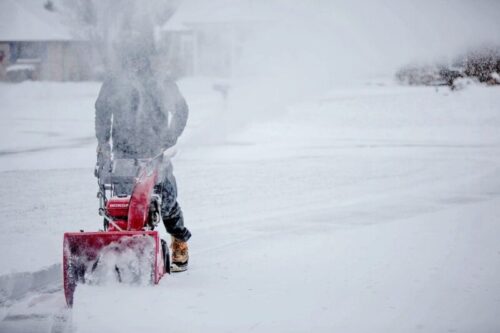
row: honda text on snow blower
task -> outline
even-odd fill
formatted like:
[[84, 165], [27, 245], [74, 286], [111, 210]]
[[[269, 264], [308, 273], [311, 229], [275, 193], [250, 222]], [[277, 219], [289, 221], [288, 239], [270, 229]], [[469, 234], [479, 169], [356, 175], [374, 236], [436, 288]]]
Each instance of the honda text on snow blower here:
[[100, 204], [99, 213], [103, 218], [103, 230], [95, 232], [72, 232], [64, 234], [63, 257], [64, 292], [68, 306], [73, 306], [73, 295], [78, 284], [98, 284], [112, 280], [124, 283], [139, 284], [157, 284], [163, 275], [170, 272], [169, 249], [165, 240], [161, 239], [159, 233], [155, 228], [162, 222], [161, 213], [161, 197], [158, 182], [165, 167], [167, 167], [174, 151], [170, 149], [150, 159], [118, 159], [98, 163], [94, 172], [98, 179], [99, 191], [97, 196]]

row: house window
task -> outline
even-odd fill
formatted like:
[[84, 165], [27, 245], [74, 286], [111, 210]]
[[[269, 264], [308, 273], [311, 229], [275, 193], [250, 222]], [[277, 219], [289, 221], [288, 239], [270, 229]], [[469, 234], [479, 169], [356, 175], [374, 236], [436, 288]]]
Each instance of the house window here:
[[25, 59], [36, 60], [40, 61], [45, 58], [46, 53], [47, 49], [46, 45], [42, 43], [28, 42], [20, 42], [16, 43], [10, 43], [10, 63], [16, 63], [20, 59]]

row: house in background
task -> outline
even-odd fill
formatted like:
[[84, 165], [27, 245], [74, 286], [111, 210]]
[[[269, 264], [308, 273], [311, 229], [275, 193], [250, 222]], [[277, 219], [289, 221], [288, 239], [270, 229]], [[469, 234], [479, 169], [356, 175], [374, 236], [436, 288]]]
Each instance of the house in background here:
[[89, 52], [90, 44], [83, 40], [76, 38], [71, 32], [69, 28], [62, 23], [61, 17], [50, 1], [44, 0], [0, 0], [0, 80], [20, 81], [25, 79], [62, 81], [69, 80], [83, 80], [90, 79], [93, 52]]
[[[225, 78], [232, 77], [248, 41], [252, 39], [255, 30], [265, 28], [270, 21], [262, 7], [262, 1], [246, 0], [185, 0], [165, 24], [156, 28], [156, 40], [157, 56], [155, 61], [165, 66], [173, 77], [196, 76], [205, 76]], [[63, 81], [70, 80], [86, 80], [99, 78], [98, 69], [103, 67], [103, 57], [98, 53], [94, 43], [75, 36], [69, 25], [63, 23], [62, 7], [65, 0], [0, 0], [0, 80], [19, 81], [26, 79]]]
[[193, 76], [232, 77], [235, 65], [243, 53], [245, 43], [251, 38], [254, 30], [268, 22], [260, 6], [259, 2], [250, 0], [214, 0], [210, 1], [186, 0], [180, 6], [171, 19], [162, 26], [159, 33], [160, 37], [160, 43], [162, 50], [161, 54], [166, 54], [167, 58], [166, 62], [174, 77]]

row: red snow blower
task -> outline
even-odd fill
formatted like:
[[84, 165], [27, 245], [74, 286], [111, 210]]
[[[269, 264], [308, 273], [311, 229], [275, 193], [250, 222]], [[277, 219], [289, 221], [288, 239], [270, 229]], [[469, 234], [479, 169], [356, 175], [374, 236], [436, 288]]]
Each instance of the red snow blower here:
[[118, 159], [97, 164], [95, 174], [98, 179], [99, 191], [97, 196], [100, 204], [99, 213], [104, 219], [103, 230], [95, 232], [73, 232], [64, 234], [63, 257], [63, 267], [64, 289], [67, 304], [71, 307], [73, 303], [73, 297], [77, 284], [96, 284], [107, 283], [111, 280], [124, 283], [141, 284], [157, 284], [163, 275], [170, 272], [169, 250], [167, 244], [154, 229], [161, 223], [161, 188], [158, 184], [160, 171], [170, 162], [171, 153], [165, 152], [151, 159]]

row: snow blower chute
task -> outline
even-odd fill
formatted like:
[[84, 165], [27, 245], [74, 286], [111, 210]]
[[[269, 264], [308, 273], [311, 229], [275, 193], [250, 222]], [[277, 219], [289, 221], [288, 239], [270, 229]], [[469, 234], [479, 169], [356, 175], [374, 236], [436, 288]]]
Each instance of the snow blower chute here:
[[100, 203], [99, 214], [104, 218], [102, 231], [92, 232], [73, 232], [64, 234], [63, 259], [64, 290], [67, 304], [71, 307], [76, 286], [80, 283], [95, 284], [112, 280], [125, 283], [156, 284], [164, 274], [170, 272], [168, 246], [155, 229], [161, 221], [161, 197], [158, 182], [162, 168], [168, 166], [170, 154], [161, 154], [151, 159], [119, 159], [97, 164], [95, 172], [99, 186], [98, 198]]

